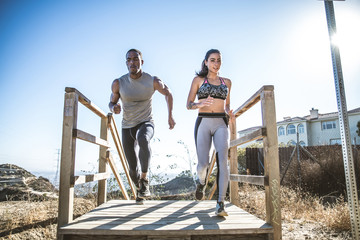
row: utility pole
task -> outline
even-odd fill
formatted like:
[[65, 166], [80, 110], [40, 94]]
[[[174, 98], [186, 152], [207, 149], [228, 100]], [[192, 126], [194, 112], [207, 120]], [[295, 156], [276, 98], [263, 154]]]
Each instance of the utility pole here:
[[353, 239], [360, 240], [360, 211], [359, 207], [356, 180], [352, 150], [347, 108], [343, 78], [339, 47], [332, 41], [336, 33], [336, 26], [333, 2], [332, 0], [324, 0], [327, 22], [328, 30], [330, 41], [331, 53], [336, 92], [337, 101], [339, 116], [340, 133], [342, 142], [343, 158], [346, 182], [348, 202], [350, 213], [350, 219]]

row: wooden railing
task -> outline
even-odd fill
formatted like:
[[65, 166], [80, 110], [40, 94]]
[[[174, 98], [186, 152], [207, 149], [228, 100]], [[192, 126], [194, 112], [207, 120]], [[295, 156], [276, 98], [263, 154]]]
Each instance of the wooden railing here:
[[[277, 132], [274, 93], [274, 87], [267, 85], [261, 88], [242, 105], [234, 111], [236, 118], [243, 114], [257, 103], [261, 101], [262, 123], [262, 127], [240, 138], [237, 138], [237, 132], [236, 121], [230, 122], [230, 144], [229, 149], [230, 171], [230, 201], [239, 207], [239, 188], [238, 182], [247, 183], [266, 187], [265, 189], [266, 222], [274, 227], [274, 239], [281, 239], [281, 217], [280, 194], [280, 176], [278, 148]], [[253, 141], [258, 139], [263, 139], [264, 157], [264, 176], [248, 175], [239, 175], [237, 157], [237, 146]], [[214, 152], [210, 163], [207, 180], [213, 170], [215, 159], [215, 154]], [[214, 183], [212, 188], [209, 193], [207, 199], [211, 199], [216, 189], [216, 183]]]
[[[110, 176], [109, 165], [117, 181], [125, 199], [129, 199], [129, 196], [120, 177], [119, 172], [115, 164], [112, 156], [109, 150], [109, 132], [110, 132], [121, 161], [122, 165], [133, 195], [135, 197], [135, 188], [130, 178], [128, 167], [123, 150], [114, 119], [111, 113], [106, 114], [80, 92], [74, 88], [66, 88], [65, 93], [63, 123], [62, 145], [61, 154], [59, 197], [58, 228], [73, 221], [74, 186], [80, 184], [96, 181], [98, 182], [97, 203], [99, 205], [106, 202], [107, 190], [106, 181]], [[93, 144], [99, 145], [99, 160], [98, 173], [86, 175], [75, 176], [75, 160], [76, 144], [77, 138]], [[78, 113], [78, 103], [82, 104], [94, 113], [101, 118], [100, 133], [100, 138], [76, 128], [77, 127]]]

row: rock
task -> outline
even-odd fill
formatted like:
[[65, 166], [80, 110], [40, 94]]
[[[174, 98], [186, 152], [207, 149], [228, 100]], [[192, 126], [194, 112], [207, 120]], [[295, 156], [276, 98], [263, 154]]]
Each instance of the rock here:
[[9, 201], [30, 200], [37, 201], [46, 200], [50, 198], [57, 198], [57, 191], [47, 178], [40, 177], [38, 178], [34, 175], [22, 168], [12, 164], [0, 164], [0, 201]]

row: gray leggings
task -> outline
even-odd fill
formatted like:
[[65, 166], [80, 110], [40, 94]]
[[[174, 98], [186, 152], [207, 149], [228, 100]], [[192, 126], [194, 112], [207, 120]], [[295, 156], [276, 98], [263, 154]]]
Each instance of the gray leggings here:
[[216, 159], [218, 170], [217, 176], [218, 196], [218, 201], [223, 201], [225, 199], [229, 181], [228, 156], [228, 128], [227, 126], [228, 122], [226, 118], [224, 113], [199, 113], [195, 126], [195, 140], [198, 159], [197, 172], [199, 181], [201, 184], [205, 184], [207, 172], [208, 171], [210, 155], [210, 150], [212, 142], [213, 141], [216, 152]]

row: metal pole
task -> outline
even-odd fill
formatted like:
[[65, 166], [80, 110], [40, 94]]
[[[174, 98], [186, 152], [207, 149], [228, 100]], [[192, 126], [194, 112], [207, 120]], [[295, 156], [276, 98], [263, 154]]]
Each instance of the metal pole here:
[[297, 153], [298, 169], [298, 185], [300, 189], [301, 187], [302, 182], [301, 175], [301, 168], [300, 159], [299, 138], [299, 134], [297, 131], [297, 141], [296, 145]]
[[350, 212], [352, 235], [354, 239], [359, 240], [360, 238], [360, 211], [359, 207], [355, 173], [354, 168], [353, 154], [352, 154], [350, 133], [345, 93], [342, 71], [339, 48], [333, 43], [332, 39], [336, 31], [336, 26], [333, 1], [324, 0], [329, 35], [330, 41], [331, 53], [336, 92], [337, 101], [339, 116], [340, 133], [342, 142], [343, 158], [346, 182], [348, 201]]

